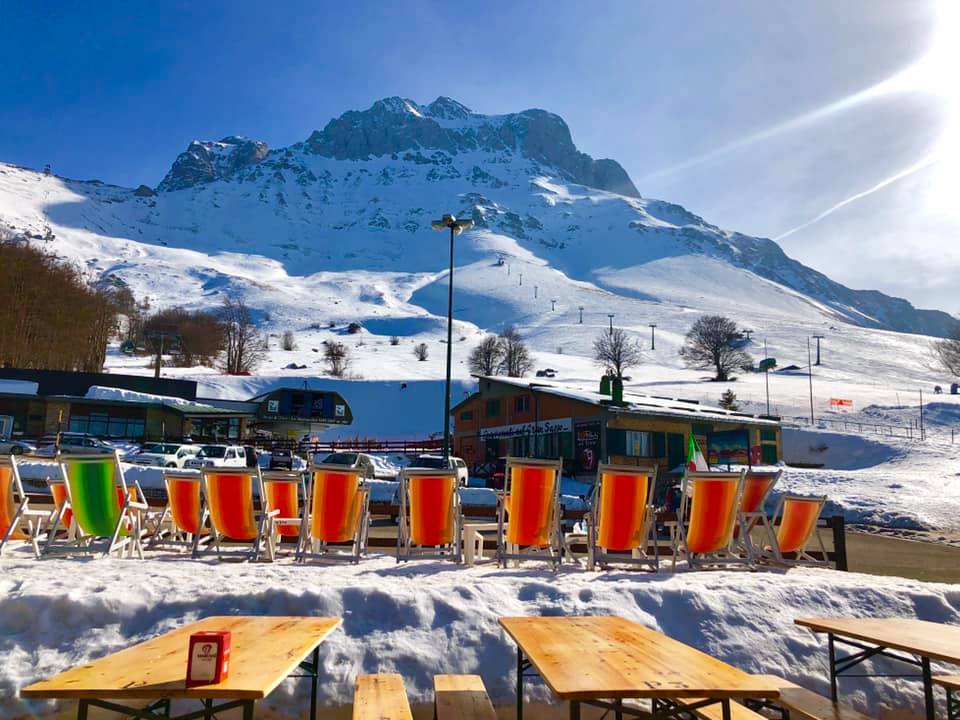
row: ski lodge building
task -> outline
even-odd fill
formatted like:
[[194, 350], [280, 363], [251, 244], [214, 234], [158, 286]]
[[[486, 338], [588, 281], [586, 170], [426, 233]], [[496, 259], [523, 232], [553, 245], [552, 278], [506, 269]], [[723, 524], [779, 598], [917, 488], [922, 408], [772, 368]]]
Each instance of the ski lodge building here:
[[751, 464], [775, 464], [782, 458], [780, 418], [748, 414], [704, 405], [694, 401], [635, 394], [607, 388], [606, 383], [596, 392], [562, 387], [515, 378], [478, 376], [479, 390], [453, 408], [455, 454], [469, 464], [491, 462], [505, 456], [563, 458], [565, 469], [578, 477], [595, 475], [598, 461], [630, 465], [656, 463], [662, 472], [670, 472], [686, 462], [689, 437], [692, 433], [710, 464], [737, 463], [748, 458]]

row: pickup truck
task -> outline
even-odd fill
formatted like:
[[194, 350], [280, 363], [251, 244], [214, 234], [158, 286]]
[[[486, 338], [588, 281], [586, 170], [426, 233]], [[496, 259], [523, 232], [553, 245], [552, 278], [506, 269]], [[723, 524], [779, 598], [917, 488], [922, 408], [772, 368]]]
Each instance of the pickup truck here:
[[244, 447], [239, 445], [210, 445], [201, 445], [198, 453], [185, 461], [183, 467], [190, 469], [200, 469], [206, 467], [227, 467], [244, 468], [248, 466], [247, 455]]
[[142, 466], [153, 466], [171, 468], [183, 468], [187, 460], [197, 455], [202, 446], [196, 445], [173, 443], [157, 443], [146, 446], [138, 453], [130, 458], [131, 463]]
[[412, 463], [411, 467], [416, 468], [442, 469], [446, 467], [450, 469], [456, 470], [458, 481], [461, 486], [467, 486], [469, 473], [466, 463], [461, 458], [450, 456], [446, 465], [442, 455], [430, 455], [421, 455]]

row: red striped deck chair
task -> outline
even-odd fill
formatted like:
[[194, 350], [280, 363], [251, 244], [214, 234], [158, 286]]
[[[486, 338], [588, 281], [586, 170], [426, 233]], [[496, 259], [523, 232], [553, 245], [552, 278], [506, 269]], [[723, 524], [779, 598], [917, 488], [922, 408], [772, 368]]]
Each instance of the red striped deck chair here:
[[264, 498], [263, 484], [259, 468], [214, 468], [201, 469], [202, 485], [204, 502], [209, 512], [212, 535], [211, 541], [195, 551], [195, 557], [213, 552], [220, 558], [242, 559], [255, 562], [265, 556], [267, 560], [273, 561], [275, 556], [273, 519], [280, 513], [276, 510], [268, 512], [263, 506], [257, 510], [255, 497]]
[[162, 474], [167, 496], [167, 504], [156, 524], [156, 530], [150, 544], [151, 548], [163, 547], [188, 548], [195, 553], [197, 546], [210, 540], [209, 515], [202, 498], [202, 482], [200, 472], [175, 469], [163, 469]]
[[[822, 510], [827, 500], [826, 496], [807, 497], [794, 495], [785, 495], [780, 498], [772, 519], [777, 531], [775, 541], [771, 548], [774, 559], [780, 563], [791, 565], [807, 564], [825, 566], [830, 564], [822, 539], [817, 531], [817, 524]], [[807, 552], [807, 546], [815, 536], [822, 559], [815, 558]], [[788, 560], [784, 555], [793, 555]]]
[[293, 553], [298, 551], [303, 511], [303, 504], [306, 494], [303, 473], [291, 471], [268, 471], [262, 473], [264, 492], [265, 506], [268, 512], [277, 511], [277, 515], [273, 519], [275, 549], [279, 552], [284, 538], [293, 543]]
[[[601, 464], [598, 468], [598, 475], [590, 510], [587, 516], [588, 568], [592, 570], [598, 564], [604, 568], [614, 563], [648, 567], [656, 572], [659, 564], [659, 553], [655, 531], [653, 499], [658, 466], [624, 466]], [[650, 542], [655, 550], [652, 557], [647, 554]]]
[[762, 547], [755, 547], [751, 534], [756, 530], [760, 530], [767, 535], [764, 542], [772, 546], [775, 538], [773, 528], [765, 510], [767, 500], [782, 474], [782, 470], [772, 471], [758, 471], [748, 470], [745, 476], [738, 517], [738, 525], [735, 529], [735, 538], [739, 547], [755, 562], [762, 554]]
[[498, 540], [497, 559], [502, 567], [506, 567], [507, 562], [531, 559], [549, 562], [554, 569], [558, 568], [562, 558], [562, 541], [559, 523], [559, 507], [561, 460], [547, 460], [508, 457], [506, 462], [505, 489], [498, 505]]
[[447, 559], [461, 563], [461, 534], [462, 518], [459, 493], [459, 482], [455, 470], [414, 468], [403, 469], [400, 475], [400, 523], [397, 545], [397, 562], [406, 561], [417, 558]]
[[743, 564], [752, 565], [749, 557], [743, 557], [734, 550], [734, 532], [737, 527], [745, 470], [740, 472], [686, 472], [683, 481], [683, 488], [678, 519], [679, 542], [674, 541], [673, 556], [673, 565], [675, 569], [678, 555], [682, 553], [687, 561], [688, 569], [697, 569], [702, 566], [714, 566]]
[[[143, 560], [143, 516], [149, 509], [138, 483], [127, 485], [119, 458], [119, 452], [108, 455], [86, 456], [59, 456], [59, 464], [66, 492], [66, 499], [56, 512], [42, 550], [43, 554], [67, 554], [71, 555], [96, 554], [109, 555], [114, 552], [131, 557], [135, 554]], [[72, 521], [75, 525], [75, 537], [58, 538], [57, 533], [68, 511], [72, 512]]]
[[52, 514], [48, 511], [36, 510], [29, 508], [29, 501], [23, 489], [15, 455], [0, 456], [0, 556], [5, 548], [12, 547], [15, 542], [30, 542], [36, 557], [41, 557], [38, 539], [43, 526]]
[[309, 475], [308, 504], [309, 512], [302, 525], [297, 559], [300, 563], [310, 559], [326, 561], [345, 561], [357, 563], [366, 550], [367, 535], [369, 526], [369, 491], [364, 485], [362, 470], [338, 465], [318, 465], [312, 467]]

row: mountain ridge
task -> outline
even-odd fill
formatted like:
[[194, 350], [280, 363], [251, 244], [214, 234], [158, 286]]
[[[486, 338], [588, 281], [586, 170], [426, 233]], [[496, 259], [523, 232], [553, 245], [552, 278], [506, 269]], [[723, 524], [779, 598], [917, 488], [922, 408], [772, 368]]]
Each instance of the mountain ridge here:
[[[128, 272], [129, 241], [149, 256], [155, 247], [183, 248], [208, 254], [238, 253], [266, 259], [305, 276], [326, 271], [405, 273], [442, 272], [444, 263], [430, 230], [430, 220], [446, 211], [473, 218], [476, 227], [458, 249], [458, 264], [474, 262], [496, 252], [555, 268], [575, 282], [588, 282], [625, 296], [671, 303], [670, 291], [651, 294], [640, 270], [664, 259], [689, 256], [712, 258], [809, 297], [839, 319], [866, 327], [939, 335], [952, 333], [958, 322], [944, 311], [916, 309], [908, 301], [875, 291], [851, 289], [787, 256], [775, 241], [721, 229], [677, 204], [641, 197], [626, 172], [613, 160], [596, 160], [577, 149], [562, 117], [537, 109], [502, 115], [482, 115], [443, 95], [425, 106], [397, 96], [378, 100], [367, 110], [345, 112], [298, 144], [272, 149], [259, 140], [231, 135], [219, 141], [192, 141], [155, 189], [127, 189], [101, 183], [63, 180], [57, 203], [12, 182], [5, 192], [37, 210], [24, 214], [0, 201], [0, 221], [32, 237], [80, 232], [108, 240], [116, 261], [84, 255], [83, 242], [74, 239], [63, 246], [96, 272]], [[219, 287], [223, 280], [205, 279], [200, 287]], [[171, 296], [181, 294], [171, 278]], [[249, 281], [232, 277], [233, 285]]]

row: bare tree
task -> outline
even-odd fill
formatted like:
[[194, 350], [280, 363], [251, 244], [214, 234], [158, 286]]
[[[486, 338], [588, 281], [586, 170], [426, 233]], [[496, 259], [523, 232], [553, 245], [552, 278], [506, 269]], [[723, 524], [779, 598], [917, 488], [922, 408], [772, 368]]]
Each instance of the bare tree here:
[[729, 381], [732, 371], [743, 367], [751, 362], [750, 355], [733, 345], [742, 335], [737, 329], [736, 324], [732, 319], [718, 315], [704, 315], [697, 319], [686, 336], [685, 342], [679, 352], [684, 361], [688, 366], [699, 369], [714, 369], [716, 381]]
[[930, 349], [933, 369], [937, 371], [941, 371], [946, 372], [955, 377], [960, 377], [960, 331], [956, 331], [952, 337], [933, 342]]
[[642, 354], [639, 344], [636, 339], [631, 340], [624, 330], [617, 328], [611, 328], [603, 331], [593, 342], [594, 360], [611, 375], [622, 380], [625, 370], [630, 367], [639, 365], [642, 360]]
[[426, 361], [429, 355], [429, 351], [428, 347], [426, 343], [420, 343], [413, 347], [413, 353], [418, 361]]
[[351, 358], [349, 348], [342, 343], [325, 341], [323, 354], [327, 367], [328, 373], [335, 377], [344, 377], [351, 363]]
[[249, 309], [241, 299], [226, 297], [220, 311], [220, 318], [223, 324], [225, 357], [223, 367], [225, 373], [233, 375], [249, 374], [263, 358], [265, 351], [263, 339], [258, 332]]
[[500, 339], [492, 335], [487, 335], [471, 352], [468, 359], [470, 372], [477, 375], [491, 376], [498, 373], [503, 357], [503, 344]]
[[522, 340], [517, 329], [510, 325], [501, 333], [500, 342], [502, 350], [502, 357], [499, 370], [510, 377], [522, 377], [533, 368], [533, 362], [526, 344]]
[[290, 330], [285, 330], [282, 335], [281, 340], [281, 348], [286, 351], [291, 351], [296, 349], [296, 342], [294, 333]]

